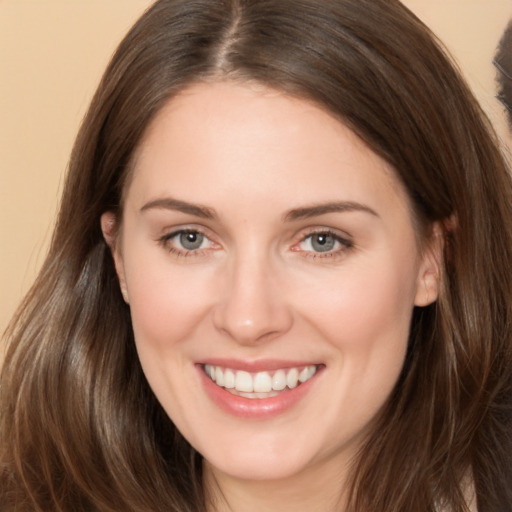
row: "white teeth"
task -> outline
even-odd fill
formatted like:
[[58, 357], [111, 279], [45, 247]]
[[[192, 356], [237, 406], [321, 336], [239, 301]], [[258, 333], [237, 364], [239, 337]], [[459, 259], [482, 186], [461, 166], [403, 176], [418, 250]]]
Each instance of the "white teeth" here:
[[272, 388], [277, 391], [280, 391], [286, 388], [286, 375], [284, 371], [285, 370], [280, 370], [276, 371], [272, 379]]
[[253, 381], [252, 377], [249, 372], [241, 371], [237, 371], [235, 378], [235, 389], [239, 391], [246, 392], [253, 392]]
[[292, 368], [288, 373], [286, 378], [287, 384], [287, 386], [291, 389], [295, 388], [297, 386], [299, 373], [297, 369], [296, 368]]
[[302, 383], [308, 380], [314, 375], [316, 371], [316, 367], [314, 366], [307, 366], [300, 372], [299, 377], [299, 381]]
[[218, 385], [222, 387], [224, 386], [224, 375], [222, 370], [220, 367], [216, 367], [215, 372], [215, 380]]
[[235, 387], [235, 375], [233, 371], [228, 369], [224, 372], [224, 387], [228, 389], [231, 389]]
[[317, 365], [312, 365], [299, 368], [279, 369], [272, 374], [264, 371], [253, 374], [240, 370], [234, 370], [206, 364], [204, 367], [205, 372], [218, 386], [238, 392], [243, 396], [247, 393], [252, 394], [251, 398], [263, 398], [269, 396], [275, 396], [275, 391], [282, 391], [287, 387], [292, 390], [300, 384], [305, 382], [314, 376], [317, 370]]
[[253, 384], [254, 392], [258, 392], [263, 393], [272, 391], [272, 379], [267, 372], [260, 372], [255, 375], [253, 380]]

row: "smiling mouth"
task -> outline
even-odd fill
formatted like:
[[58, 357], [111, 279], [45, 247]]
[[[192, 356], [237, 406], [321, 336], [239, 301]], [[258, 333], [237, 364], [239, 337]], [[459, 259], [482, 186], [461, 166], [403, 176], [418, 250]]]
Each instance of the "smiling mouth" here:
[[247, 398], [270, 398], [278, 395], [282, 392], [291, 390], [312, 378], [316, 373], [318, 369], [318, 365], [313, 365], [280, 369], [270, 372], [264, 371], [253, 373], [241, 370], [236, 370], [213, 365], [205, 364], [203, 368], [207, 376], [218, 386], [223, 388], [233, 394]]

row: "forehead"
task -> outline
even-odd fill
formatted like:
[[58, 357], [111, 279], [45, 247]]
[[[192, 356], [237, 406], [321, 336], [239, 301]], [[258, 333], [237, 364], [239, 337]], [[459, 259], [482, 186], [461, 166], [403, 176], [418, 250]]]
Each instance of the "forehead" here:
[[[228, 197], [235, 203], [273, 200], [275, 204], [290, 202], [305, 203], [346, 199], [359, 201], [371, 199], [384, 208], [386, 202], [392, 201], [407, 205], [407, 196], [393, 169], [349, 129], [327, 112], [308, 101], [288, 96], [281, 92], [255, 84], [237, 84], [230, 82], [194, 84], [167, 102], [149, 126], [136, 153], [133, 181], [129, 187], [130, 196], [139, 201], [161, 195], [180, 195], [180, 199], [205, 203], [223, 201]], [[231, 196], [222, 193], [230, 190]]]

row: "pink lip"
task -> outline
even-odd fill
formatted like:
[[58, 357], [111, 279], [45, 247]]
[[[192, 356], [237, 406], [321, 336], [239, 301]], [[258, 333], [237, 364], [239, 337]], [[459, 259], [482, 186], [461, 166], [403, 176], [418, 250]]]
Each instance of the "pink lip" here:
[[[216, 405], [226, 412], [239, 418], [255, 420], [267, 420], [284, 413], [299, 403], [311, 390], [324, 367], [320, 367], [314, 377], [291, 390], [284, 391], [274, 397], [258, 399], [251, 399], [232, 394], [223, 388], [218, 386], [206, 375], [202, 364], [197, 366], [201, 382], [207, 394]], [[257, 364], [257, 369], [250, 363], [242, 366], [239, 361], [235, 362], [224, 360], [220, 364], [219, 360], [215, 363], [207, 363], [230, 368], [242, 369], [247, 371], [268, 371], [279, 368], [285, 368], [282, 360], [279, 367], [267, 366], [262, 370], [261, 361]], [[288, 366], [307, 366], [303, 363], [291, 364]]]

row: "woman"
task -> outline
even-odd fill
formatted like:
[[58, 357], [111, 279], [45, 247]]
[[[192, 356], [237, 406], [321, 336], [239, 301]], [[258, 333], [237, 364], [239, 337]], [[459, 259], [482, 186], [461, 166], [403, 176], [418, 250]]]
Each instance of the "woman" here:
[[510, 176], [480, 109], [425, 27], [398, 2], [386, 0], [250, 0], [157, 1], [123, 40], [105, 74], [76, 142], [50, 253], [37, 281], [12, 324], [2, 378], [2, 510], [174, 510], [178, 511], [269, 510], [420, 511], [509, 510], [511, 506], [511, 310], [512, 202]]

